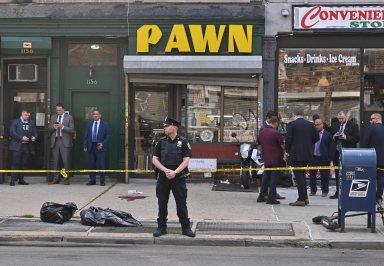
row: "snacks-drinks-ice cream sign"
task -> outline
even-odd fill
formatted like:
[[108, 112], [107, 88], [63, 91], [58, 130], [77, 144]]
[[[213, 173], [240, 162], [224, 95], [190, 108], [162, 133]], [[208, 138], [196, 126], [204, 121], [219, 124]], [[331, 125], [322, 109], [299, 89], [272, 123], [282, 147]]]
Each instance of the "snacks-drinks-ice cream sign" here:
[[310, 7], [294, 7], [294, 21], [293, 25], [294, 29], [306, 30], [319, 29], [329, 29], [333, 28], [346, 29], [384, 29], [384, 6], [330, 6], [312, 6]]

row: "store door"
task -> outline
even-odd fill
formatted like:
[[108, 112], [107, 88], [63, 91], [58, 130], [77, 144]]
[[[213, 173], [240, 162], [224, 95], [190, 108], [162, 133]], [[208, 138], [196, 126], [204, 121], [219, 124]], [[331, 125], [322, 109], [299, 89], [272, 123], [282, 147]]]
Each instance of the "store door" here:
[[371, 114], [376, 113], [380, 113], [378, 114], [384, 115], [384, 74], [376, 74], [372, 75], [365, 75], [364, 80], [364, 89], [363, 96], [364, 94], [363, 103], [363, 112], [361, 122], [361, 130], [363, 136], [365, 129], [369, 127], [370, 123], [369, 124]]
[[[153, 149], [158, 139], [164, 136], [163, 132], [163, 122], [166, 116], [173, 116], [174, 106], [171, 102], [173, 95], [173, 90], [171, 86], [167, 85], [160, 85], [144, 86], [136, 85], [134, 88], [134, 119], [131, 124], [135, 125], [131, 129], [130, 135], [134, 137], [134, 154], [129, 158], [134, 158], [134, 169], [140, 169], [149, 170], [153, 169], [151, 160]], [[146, 174], [139, 174], [140, 176], [144, 176]]]
[[[107, 92], [72, 92], [72, 115], [74, 119], [75, 125], [75, 135], [74, 146], [72, 152], [73, 164], [73, 169], [79, 170], [83, 169], [87, 169], [87, 154], [83, 150], [83, 141], [86, 128], [88, 122], [92, 120], [92, 111], [96, 109], [100, 110], [103, 119], [110, 124], [110, 109], [106, 103], [109, 103], [110, 94]], [[108, 160], [109, 156], [107, 155], [107, 170], [108, 168]], [[111, 149], [107, 149], [107, 153], [109, 154]]]
[[49, 149], [47, 139], [48, 133], [46, 129], [47, 121], [47, 104], [48, 78], [47, 59], [37, 59], [30, 58], [26, 59], [3, 59], [3, 88], [2, 117], [3, 124], [1, 130], [3, 134], [2, 145], [3, 152], [1, 155], [2, 164], [9, 169], [11, 168], [11, 154], [8, 150], [9, 143], [11, 138], [10, 133], [10, 125], [13, 120], [19, 118], [23, 109], [28, 109], [31, 113], [31, 119], [35, 122], [38, 133], [38, 137], [33, 147], [34, 154], [30, 159], [27, 166], [28, 169], [46, 169], [48, 166]]

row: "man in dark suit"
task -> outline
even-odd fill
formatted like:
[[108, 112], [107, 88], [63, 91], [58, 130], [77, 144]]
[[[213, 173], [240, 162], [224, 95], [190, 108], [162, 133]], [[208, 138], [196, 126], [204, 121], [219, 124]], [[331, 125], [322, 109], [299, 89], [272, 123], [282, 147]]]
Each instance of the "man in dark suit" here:
[[[51, 134], [50, 139], [50, 143], [53, 159], [53, 169], [57, 171], [59, 164], [60, 155], [63, 162], [63, 165], [66, 170], [70, 170], [70, 157], [71, 147], [73, 146], [73, 142], [74, 122], [72, 116], [64, 112], [64, 106], [59, 103], [56, 106], [56, 114], [52, 115], [50, 124], [48, 128]], [[60, 184], [60, 173], [55, 181], [53, 181], [52, 184]], [[64, 179], [64, 184], [69, 186], [69, 179]]]
[[[320, 118], [316, 118], [314, 122], [315, 127], [319, 135], [320, 140], [315, 143], [314, 155], [314, 159], [310, 166], [330, 166], [330, 161], [329, 152], [331, 140], [330, 139], [330, 134], [328, 131], [324, 130], [324, 126], [323, 122]], [[327, 197], [329, 190], [329, 181], [330, 169], [320, 169], [321, 183], [322, 197]], [[317, 170], [310, 170], [310, 196], [315, 196], [317, 191], [317, 181], [316, 183]]]
[[[316, 130], [313, 123], [306, 120], [302, 118], [303, 111], [299, 109], [293, 111], [293, 117], [294, 121], [290, 122], [287, 126], [287, 132], [285, 138], [285, 146], [287, 154], [291, 163], [291, 167], [304, 167], [308, 166], [308, 163], [313, 160], [314, 145], [319, 139], [319, 135]], [[296, 202], [292, 202], [288, 205], [293, 206], [306, 206], [309, 202], [308, 200], [307, 189], [304, 170], [294, 170], [294, 175], [296, 180], [298, 192], [298, 198]]]
[[[21, 117], [13, 121], [10, 128], [11, 141], [10, 143], [9, 150], [12, 151], [12, 170], [24, 170], [28, 162], [30, 156], [33, 151], [32, 143], [36, 141], [37, 135], [37, 131], [34, 122], [31, 120], [29, 120], [30, 115], [30, 111], [24, 109], [21, 113]], [[18, 184], [23, 185], [29, 185], [24, 179], [24, 175], [21, 173], [12, 173], [11, 176], [10, 186], [14, 186], [16, 181], [18, 180]]]
[[[331, 160], [330, 164], [335, 166], [339, 166], [339, 161], [341, 150], [341, 148], [355, 148], [360, 139], [359, 134], [359, 129], [357, 124], [347, 119], [346, 115], [342, 110], [338, 114], [338, 121], [332, 124], [330, 133], [332, 140], [330, 152], [330, 156]], [[334, 195], [330, 196], [331, 199], [337, 199], [339, 194], [339, 170], [335, 168], [336, 186], [336, 191]]]
[[268, 126], [270, 126], [270, 121], [272, 117], [276, 117], [276, 115], [274, 111], [268, 111], [266, 115], [266, 118], [264, 122], [263, 121], [261, 128], [260, 126], [260, 130], [266, 128]]
[[[99, 110], [95, 110], [92, 112], [93, 120], [87, 126], [84, 138], [84, 144], [83, 142], [84, 151], [88, 153], [88, 166], [90, 170], [105, 170], [106, 166], [106, 162], [105, 161], [107, 145], [109, 141], [110, 137], [110, 132], [109, 125], [105, 121], [101, 120], [101, 114]], [[90, 180], [87, 185], [96, 185], [96, 172], [92, 172], [88, 175], [90, 176]], [[100, 177], [100, 185], [105, 187], [105, 172], [101, 172]]]
[[[382, 118], [381, 114], [375, 113], [371, 115], [370, 120], [371, 125], [365, 133], [361, 143], [361, 148], [375, 148], [376, 152], [377, 168], [384, 168], [384, 143], [383, 139], [384, 133], [384, 127], [382, 123]], [[384, 172], [381, 170], [377, 170], [377, 184], [376, 197], [376, 201], [381, 204], [383, 200], [383, 194]]]

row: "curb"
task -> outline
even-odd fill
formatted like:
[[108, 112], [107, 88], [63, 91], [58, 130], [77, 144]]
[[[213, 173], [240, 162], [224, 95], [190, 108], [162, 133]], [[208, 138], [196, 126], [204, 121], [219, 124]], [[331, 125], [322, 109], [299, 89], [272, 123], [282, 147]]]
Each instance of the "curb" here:
[[118, 237], [91, 237], [51, 236], [0, 236], [0, 246], [23, 246], [50, 247], [54, 246], [59, 247], [68, 247], [72, 246], [81, 247], [113, 247], [139, 245], [171, 245], [194, 246], [212, 246], [235, 247], [267, 247], [282, 248], [286, 247], [295, 248], [325, 248], [371, 250], [384, 250], [384, 241], [353, 241], [323, 240], [318, 241], [314, 240], [266, 240], [232, 239], [226, 239], [196, 238], [192, 239], [186, 238], [163, 238], [143, 237], [139, 238], [135, 237], [126, 238]]

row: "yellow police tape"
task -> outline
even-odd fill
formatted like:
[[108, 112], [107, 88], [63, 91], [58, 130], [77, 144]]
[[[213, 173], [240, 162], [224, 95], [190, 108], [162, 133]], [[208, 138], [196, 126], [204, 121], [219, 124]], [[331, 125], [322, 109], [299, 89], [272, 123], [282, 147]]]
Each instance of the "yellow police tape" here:
[[[98, 173], [102, 172], [107, 173], [151, 173], [155, 170], [143, 170], [139, 169], [135, 170], [68, 170], [64, 169], [58, 170], [0, 170], [0, 173], [60, 173], [64, 178], [68, 178], [68, 173], [89, 173], [91, 172]], [[310, 167], [282, 167], [260, 168], [246, 168], [246, 170], [257, 171], [262, 170], [262, 171], [285, 170], [334, 170], [340, 168], [337, 166], [314, 166]], [[231, 172], [241, 171], [245, 169], [239, 168], [223, 168], [221, 169], [204, 169], [190, 170], [191, 173], [196, 173], [219, 172], [226, 172], [233, 171]], [[384, 168], [377, 168], [377, 170], [384, 171]]]

